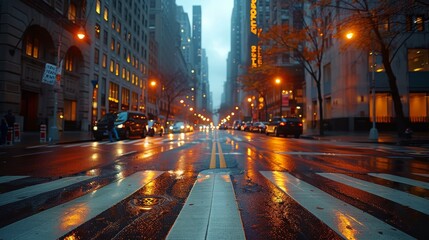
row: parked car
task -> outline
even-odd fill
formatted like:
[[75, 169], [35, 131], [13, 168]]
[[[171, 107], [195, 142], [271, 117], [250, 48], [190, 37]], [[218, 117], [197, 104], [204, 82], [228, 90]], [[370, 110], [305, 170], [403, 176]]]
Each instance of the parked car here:
[[193, 126], [184, 122], [180, 121], [176, 122], [169, 128], [169, 129], [171, 133], [177, 133], [192, 132], [193, 130]]
[[241, 125], [241, 130], [244, 131], [250, 131], [251, 126], [252, 128], [252, 123], [250, 122], [246, 122]]
[[[120, 138], [123, 139], [127, 139], [132, 136], [139, 136], [145, 138], [147, 134], [147, 118], [145, 114], [139, 112], [126, 111], [115, 114], [116, 118], [114, 124]], [[96, 122], [96, 123], [93, 127], [93, 135], [96, 140], [101, 140], [104, 138], [108, 138], [108, 134], [107, 123], [108, 123], [106, 115]]]
[[276, 136], [284, 135], [285, 136], [290, 135], [294, 135], [295, 138], [299, 138], [303, 131], [303, 125], [302, 121], [298, 118], [274, 118], [268, 125], [266, 129], [266, 135], [273, 134]]
[[252, 132], [264, 133], [265, 131], [265, 124], [262, 122], [254, 122], [250, 129], [251, 133]]
[[241, 121], [239, 120], [235, 120], [233, 124], [233, 129], [236, 130], [241, 130]]
[[152, 137], [156, 135], [162, 136], [164, 132], [164, 127], [158, 122], [153, 120], [149, 120], [148, 123], [148, 136], [150, 136]]

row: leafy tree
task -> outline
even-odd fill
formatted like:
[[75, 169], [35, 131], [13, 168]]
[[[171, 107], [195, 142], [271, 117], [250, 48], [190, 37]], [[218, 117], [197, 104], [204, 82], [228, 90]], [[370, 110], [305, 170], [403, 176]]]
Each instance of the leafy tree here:
[[272, 84], [269, 83], [269, 79], [274, 79], [274, 73], [276, 70], [274, 66], [270, 64], [262, 64], [261, 66], [255, 67], [249, 67], [246, 72], [246, 74], [240, 76], [239, 80], [242, 84], [244, 91], [249, 92], [253, 92], [257, 93], [262, 100], [263, 98], [265, 117], [265, 119], [268, 119], [268, 109], [266, 101], [266, 95]]
[[319, 128], [319, 134], [324, 135], [323, 123], [324, 119], [323, 114], [323, 97], [321, 91], [322, 69], [326, 46], [333, 35], [332, 10], [325, 1], [320, 2], [314, 1], [305, 4], [308, 8], [308, 15], [305, 15], [303, 9], [304, 5], [303, 1], [294, 1], [298, 3], [301, 2], [296, 12], [302, 13], [300, 17], [299, 13], [294, 16], [297, 23], [302, 21], [302, 25], [298, 24], [291, 24], [276, 25], [272, 27], [266, 32], [261, 34], [261, 38], [264, 43], [263, 45], [267, 46], [266, 51], [266, 56], [271, 57], [286, 53], [290, 53], [291, 59], [302, 65], [305, 71], [315, 83], [317, 90], [317, 94], [319, 109], [319, 117], [320, 121]]
[[387, 76], [395, 112], [395, 117], [398, 133], [403, 134], [407, 124], [404, 114], [397, 82], [397, 77], [391, 64], [401, 48], [410, 37], [418, 30], [418, 26], [411, 17], [417, 13], [424, 15], [427, 8], [428, 4], [421, 1], [402, 1], [380, 0], [376, 1], [368, 0], [356, 0], [354, 1], [340, 0], [334, 8], [342, 10], [343, 14], [341, 23], [339, 35], [346, 31], [351, 31], [355, 36], [350, 43], [359, 48], [368, 51], [372, 50], [381, 56], [385, 72]]

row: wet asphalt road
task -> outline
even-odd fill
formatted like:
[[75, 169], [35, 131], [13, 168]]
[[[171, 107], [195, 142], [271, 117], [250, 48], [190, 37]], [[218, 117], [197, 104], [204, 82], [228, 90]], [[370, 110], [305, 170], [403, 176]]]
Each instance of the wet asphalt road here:
[[[92, 177], [87, 180], [1, 205], [0, 210], [0, 238], [8, 231], [6, 227], [55, 207], [91, 194], [140, 172], [152, 171], [160, 174], [132, 193], [88, 220], [82, 220], [80, 214], [73, 221], [81, 222], [77, 227], [58, 235], [68, 239], [164, 239], [177, 220], [200, 174], [207, 172], [229, 175], [246, 239], [318, 239], [367, 238], [371, 236], [390, 238], [412, 237], [422, 239], [429, 235], [429, 215], [424, 209], [429, 205], [429, 161], [413, 156], [428, 150], [423, 148], [319, 141], [268, 136], [262, 134], [228, 130], [166, 135], [162, 137], [126, 140], [112, 143], [104, 142], [90, 142], [49, 146], [37, 146], [21, 150], [1, 149], [1, 161], [0, 176], [29, 176], [21, 179], [0, 183], [0, 201], [8, 193], [40, 184], [54, 182], [68, 177], [81, 176]], [[337, 214], [341, 205], [356, 209], [375, 218], [356, 225], [386, 224], [386, 228], [380, 228], [372, 235], [365, 235], [371, 231], [355, 226], [352, 221], [358, 216], [345, 216]], [[385, 188], [395, 190], [390, 197], [379, 194]], [[413, 196], [404, 202], [396, 201], [406, 194]], [[381, 173], [399, 178], [387, 180]], [[307, 184], [313, 188], [305, 192]], [[346, 183], [347, 177], [352, 177], [350, 183]], [[323, 205], [320, 199], [330, 204]], [[336, 182], [335, 177], [342, 177]]]

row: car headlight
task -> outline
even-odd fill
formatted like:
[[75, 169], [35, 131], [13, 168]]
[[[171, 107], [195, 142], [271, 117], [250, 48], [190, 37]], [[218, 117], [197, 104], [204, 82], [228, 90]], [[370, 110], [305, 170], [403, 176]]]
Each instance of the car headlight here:
[[93, 126], [93, 130], [96, 131], [98, 130], [98, 126]]
[[172, 130], [173, 130], [173, 126], [170, 126], [169, 129]]
[[116, 126], [116, 127], [120, 129], [123, 128], [124, 128], [124, 124], [120, 124]]

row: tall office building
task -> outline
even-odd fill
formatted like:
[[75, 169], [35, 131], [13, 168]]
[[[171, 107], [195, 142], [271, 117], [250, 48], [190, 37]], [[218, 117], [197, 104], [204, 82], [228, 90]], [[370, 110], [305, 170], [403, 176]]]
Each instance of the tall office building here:
[[92, 94], [92, 120], [94, 121], [107, 112], [116, 112], [129, 110], [145, 112], [145, 87], [147, 83], [149, 62], [149, 7], [146, 1], [141, 2], [131, 1], [126, 2], [118, 1], [107, 1], [95, 0], [93, 1], [88, 1], [88, 6], [89, 12], [86, 24], [91, 42], [91, 46], [89, 51], [91, 56], [88, 62], [89, 70], [89, 77], [94, 86], [90, 86]]
[[195, 106], [198, 111], [202, 111], [202, 97], [203, 93], [202, 84], [201, 60], [202, 58], [202, 44], [201, 40], [202, 36], [202, 11], [201, 6], [193, 6], [192, 35], [192, 58], [193, 72], [194, 92]]
[[180, 48], [187, 64], [190, 68], [191, 67], [191, 60], [192, 54], [191, 49], [192, 43], [191, 45], [192, 34], [191, 25], [189, 19], [188, 13], [184, 12], [184, 10], [182, 6], [178, 6], [177, 9], [177, 21], [179, 22], [180, 26], [180, 34], [181, 44]]

